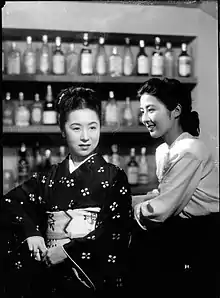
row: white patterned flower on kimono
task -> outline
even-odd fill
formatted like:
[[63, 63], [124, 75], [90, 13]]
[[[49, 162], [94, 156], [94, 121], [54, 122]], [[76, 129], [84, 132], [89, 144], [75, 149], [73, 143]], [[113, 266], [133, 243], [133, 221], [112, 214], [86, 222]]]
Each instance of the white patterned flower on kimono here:
[[93, 236], [88, 236], [87, 239], [90, 240], [95, 240], [95, 235], [91, 235]]
[[51, 210], [52, 208], [52, 211], [57, 211], [59, 209], [57, 205], [53, 206], [52, 206]]
[[16, 216], [16, 220], [19, 222], [21, 222], [23, 218], [20, 216]]
[[38, 199], [41, 204], [42, 201], [43, 200], [41, 196], [38, 196]]
[[113, 233], [112, 235], [112, 239], [115, 240], [119, 240], [120, 238], [120, 233]]
[[30, 201], [34, 202], [35, 200], [35, 195], [33, 194], [29, 194], [29, 197]]
[[104, 167], [101, 166], [98, 170], [99, 173], [104, 172]]
[[74, 183], [74, 179], [69, 179], [71, 180], [66, 180], [66, 183], [67, 187], [74, 186], [75, 184]]
[[110, 208], [112, 212], [113, 211], [118, 207], [118, 203], [117, 202], [113, 202], [111, 206], [110, 204]]
[[122, 195], [126, 194], [128, 190], [123, 186], [120, 190], [120, 192]]
[[54, 181], [53, 180], [50, 180], [49, 185], [47, 186], [52, 187], [54, 183]]
[[112, 219], [116, 219], [120, 218], [120, 214], [117, 214], [113, 216]]
[[88, 163], [94, 163], [95, 162], [94, 157], [91, 157], [88, 161]]
[[122, 287], [123, 285], [122, 279], [123, 278], [120, 277], [116, 278], [116, 286], [118, 287]]
[[17, 269], [21, 269], [22, 267], [21, 261], [17, 261], [16, 263], [15, 261], [15, 265]]
[[83, 252], [82, 255], [82, 259], [90, 259], [91, 257], [91, 253], [87, 253]]
[[46, 176], [43, 176], [41, 182], [44, 183], [46, 182]]
[[60, 178], [59, 183], [65, 183], [65, 180], [68, 178], [64, 177], [61, 177], [61, 180]]
[[36, 230], [39, 231], [39, 225], [36, 225]]
[[112, 255], [109, 255], [108, 258], [108, 262], [110, 262], [115, 263], [116, 261], [116, 256]]
[[33, 178], [37, 178], [38, 174], [37, 172], [34, 172], [32, 175]]
[[105, 181], [101, 182], [101, 184], [103, 188], [107, 188], [109, 186], [109, 182], [108, 181]]
[[89, 195], [90, 193], [88, 189], [89, 188], [83, 188], [85, 189], [81, 189], [81, 192], [83, 196]]
[[8, 203], [11, 203], [11, 199], [7, 198], [4, 200]]

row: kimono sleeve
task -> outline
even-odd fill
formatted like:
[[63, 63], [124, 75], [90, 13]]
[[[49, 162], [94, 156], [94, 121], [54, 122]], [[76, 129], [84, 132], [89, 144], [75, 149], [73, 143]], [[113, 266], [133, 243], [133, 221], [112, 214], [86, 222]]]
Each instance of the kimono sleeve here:
[[126, 271], [127, 256], [130, 239], [132, 219], [131, 194], [126, 175], [122, 169], [118, 169], [112, 183], [108, 188], [106, 200], [98, 218], [95, 230], [83, 238], [73, 240], [69, 243], [64, 245], [64, 249], [69, 258], [79, 266], [84, 272], [88, 276], [92, 279], [94, 283], [102, 281], [108, 284], [110, 288], [124, 285], [123, 284], [123, 277]]

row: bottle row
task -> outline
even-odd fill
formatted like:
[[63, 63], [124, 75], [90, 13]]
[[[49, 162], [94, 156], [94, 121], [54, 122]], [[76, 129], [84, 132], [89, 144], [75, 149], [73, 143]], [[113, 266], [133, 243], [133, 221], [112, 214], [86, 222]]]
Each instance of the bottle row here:
[[[31, 103], [27, 104], [27, 101], [24, 100], [24, 93], [20, 92], [17, 100], [11, 100], [11, 95], [8, 91], [3, 102], [3, 126], [11, 126], [15, 125], [19, 127], [27, 127], [30, 125], [58, 125], [57, 113], [51, 85], [48, 85], [47, 88], [45, 99], [46, 100], [42, 101], [38, 93], [35, 94], [34, 99]], [[130, 97], [126, 97], [121, 107], [115, 97], [114, 91], [109, 91], [109, 97], [105, 103], [102, 103], [102, 123], [106, 126], [117, 126], [121, 125], [123, 126], [142, 125], [141, 116], [139, 110], [135, 112], [132, 108]]]
[[77, 74], [84, 75], [109, 75], [113, 77], [136, 75], [166, 76], [171, 77], [177, 76], [184, 77], [188, 77], [192, 76], [192, 57], [188, 52], [186, 43], [181, 43], [181, 52], [177, 57], [173, 51], [171, 42], [166, 42], [165, 51], [161, 50], [161, 39], [155, 36], [155, 45], [152, 54], [149, 50], [144, 40], [139, 40], [139, 50], [135, 56], [133, 53], [129, 38], [125, 38], [125, 44], [122, 52], [119, 51], [117, 46], [113, 46], [111, 52], [107, 54], [104, 37], [100, 36], [98, 43], [98, 50], [94, 49], [89, 43], [89, 34], [84, 32], [82, 44], [78, 49], [77, 44], [71, 43], [66, 51], [63, 49], [61, 37], [57, 36], [54, 43], [52, 43], [52, 49], [50, 49], [47, 35], [42, 35], [42, 43], [40, 48], [34, 48], [32, 44], [32, 37], [27, 35], [26, 42], [26, 47], [23, 52], [17, 46], [16, 42], [11, 42], [11, 46], [6, 52], [2, 48], [2, 72], [11, 75], [18, 75], [22, 73], [32, 75], [37, 73], [45, 75], [51, 74], [58, 75], [73, 75]]
[[[65, 146], [60, 146], [58, 151], [56, 155], [52, 154], [52, 150], [48, 148], [43, 150], [39, 145], [38, 141], [30, 153], [25, 145], [26, 144], [22, 143], [17, 153], [17, 177], [15, 177], [12, 170], [3, 170], [3, 186], [4, 194], [14, 187], [22, 183], [32, 176], [35, 172], [46, 172], [51, 168], [52, 164], [60, 162], [66, 157], [67, 151]], [[127, 158], [124, 156], [119, 155], [117, 143], [111, 146], [111, 155], [104, 154], [103, 156], [106, 161], [115, 164], [115, 165], [123, 168], [126, 172], [129, 184], [132, 186], [143, 185], [147, 185], [149, 181], [149, 170], [146, 152], [146, 147], [141, 148], [140, 156], [137, 157], [135, 148], [130, 148], [130, 154]]]

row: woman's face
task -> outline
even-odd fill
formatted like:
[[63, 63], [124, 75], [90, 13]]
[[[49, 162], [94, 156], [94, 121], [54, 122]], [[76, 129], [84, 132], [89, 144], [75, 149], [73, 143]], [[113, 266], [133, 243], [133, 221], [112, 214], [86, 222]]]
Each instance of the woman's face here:
[[99, 141], [100, 135], [100, 121], [98, 116], [96, 112], [88, 108], [84, 108], [86, 109], [82, 109], [71, 111], [68, 115], [67, 120], [64, 127], [64, 131], [68, 146], [71, 154], [77, 159], [82, 160], [91, 154], [97, 146]]
[[174, 111], [169, 111], [163, 103], [159, 101], [156, 97], [146, 93], [141, 96], [140, 101], [140, 109], [142, 113], [142, 121], [144, 125], [148, 128], [150, 135], [154, 138], [164, 137], [170, 133], [171, 132], [174, 125], [175, 118], [174, 115]]

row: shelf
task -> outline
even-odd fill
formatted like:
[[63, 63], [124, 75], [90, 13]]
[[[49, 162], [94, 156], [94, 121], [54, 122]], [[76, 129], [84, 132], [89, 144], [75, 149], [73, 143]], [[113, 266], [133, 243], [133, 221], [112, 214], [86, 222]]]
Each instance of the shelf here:
[[[24, 127], [12, 126], [6, 127], [8, 126], [3, 126], [3, 133], [8, 134], [12, 134], [16, 133], [21, 134], [30, 134], [28, 133], [35, 134], [45, 134], [49, 133], [58, 134], [60, 133], [60, 129], [59, 126], [55, 125], [41, 125], [37, 126], [31, 125], [33, 126]], [[147, 133], [147, 129], [143, 126], [139, 126], [125, 127], [122, 126], [118, 127], [109, 127], [103, 126], [101, 129], [101, 133]]]
[[[15, 81], [38, 82], [61, 82], [84, 83], [138, 83], [143, 83], [150, 78], [152, 77], [150, 76], [130, 76], [112, 77], [108, 75], [104, 76], [92, 75], [84, 75], [86, 76], [78, 75], [77, 74], [72, 76], [70, 75], [42, 75], [38, 74], [34, 75], [27, 75], [23, 74], [19, 75], [11, 75], [3, 74], [2, 79], [3, 77], [3, 81]], [[175, 77], [181, 82], [187, 84], [193, 84], [193, 85], [197, 84], [197, 80], [195, 77], [191, 78], [190, 76], [189, 78]]]

